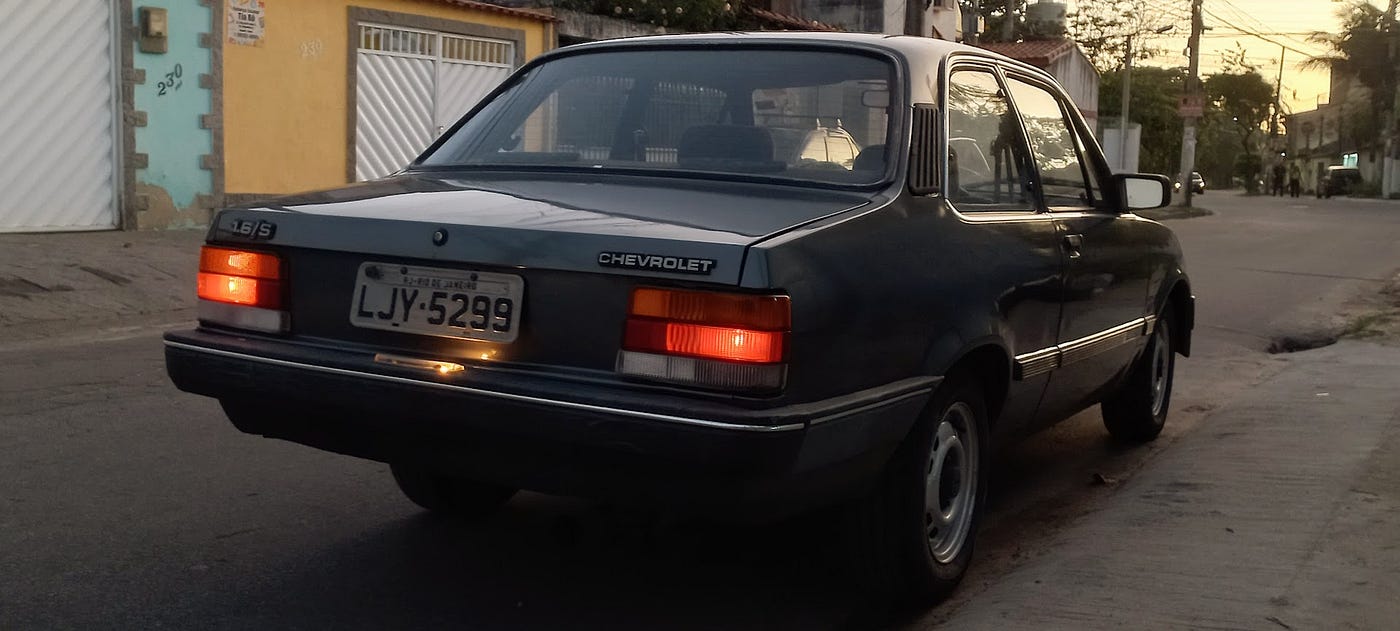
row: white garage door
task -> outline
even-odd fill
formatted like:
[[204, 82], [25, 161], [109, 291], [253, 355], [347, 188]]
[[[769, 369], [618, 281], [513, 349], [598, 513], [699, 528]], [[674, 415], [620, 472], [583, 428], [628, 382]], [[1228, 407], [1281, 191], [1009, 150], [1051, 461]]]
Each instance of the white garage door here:
[[507, 77], [515, 65], [514, 42], [479, 38], [421, 30], [364, 24], [360, 26], [356, 74], [356, 177], [360, 180], [374, 179], [396, 171], [407, 165], [443, 131], [450, 126]]
[[0, 42], [5, 42], [6, 54], [0, 54], [0, 232], [110, 229], [117, 227], [114, 89], [113, 85], [112, 0], [0, 0]]

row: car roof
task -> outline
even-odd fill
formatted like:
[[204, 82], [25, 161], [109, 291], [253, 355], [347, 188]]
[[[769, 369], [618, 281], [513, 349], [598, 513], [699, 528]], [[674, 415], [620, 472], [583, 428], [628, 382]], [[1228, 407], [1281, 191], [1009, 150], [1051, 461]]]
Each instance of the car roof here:
[[[993, 59], [1031, 75], [1056, 83], [1055, 79], [1042, 69], [989, 50], [945, 40], [916, 36], [871, 33], [762, 31], [758, 32], [718, 32], [645, 36], [603, 40], [567, 46], [539, 56], [539, 60], [584, 52], [670, 46], [762, 46], [783, 45], [848, 47], [854, 50], [880, 50], [903, 58], [909, 66], [911, 76], [937, 76], [943, 60], [955, 54]], [[930, 87], [914, 81], [912, 86], [922, 91]]]
[[761, 31], [757, 32], [716, 32], [643, 36], [602, 40], [575, 45], [570, 48], [629, 46], [644, 46], [660, 44], [687, 43], [735, 44], [777, 42], [872, 46], [908, 54], [947, 54], [958, 51], [974, 51], [996, 55], [983, 49], [944, 40], [925, 37], [871, 33]]

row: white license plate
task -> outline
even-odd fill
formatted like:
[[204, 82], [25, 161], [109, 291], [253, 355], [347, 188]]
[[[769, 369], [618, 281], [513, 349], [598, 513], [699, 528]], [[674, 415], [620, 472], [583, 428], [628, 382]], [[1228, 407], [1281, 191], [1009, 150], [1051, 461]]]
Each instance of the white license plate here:
[[517, 275], [399, 265], [390, 263], [365, 262], [358, 270], [355, 292], [351, 300], [350, 321], [353, 326], [435, 336], [508, 343], [516, 339], [521, 319], [524, 280]]

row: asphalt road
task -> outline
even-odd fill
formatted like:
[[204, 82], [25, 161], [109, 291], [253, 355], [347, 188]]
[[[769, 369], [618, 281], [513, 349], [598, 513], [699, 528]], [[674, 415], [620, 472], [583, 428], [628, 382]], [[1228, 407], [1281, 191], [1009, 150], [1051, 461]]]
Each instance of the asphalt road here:
[[[530, 494], [521, 495], [500, 515], [478, 526], [427, 517], [398, 495], [385, 467], [238, 433], [224, 421], [214, 402], [176, 392], [164, 377], [158, 331], [137, 328], [113, 337], [87, 334], [0, 346], [0, 628], [417, 628], [834, 628], [849, 624], [857, 605], [843, 590], [839, 568], [828, 559], [830, 530], [818, 516], [760, 528], [721, 526]], [[1115, 505], [1114, 488], [1091, 484], [1091, 474], [1120, 477], [1168, 451], [1211, 411], [1244, 394], [1275, 366], [1264, 350], [1275, 336], [1328, 326], [1350, 296], [1373, 289], [1400, 263], [1400, 205], [1342, 200], [1242, 198], [1215, 191], [1198, 200], [1216, 215], [1170, 222], [1182, 237], [1200, 303], [1195, 357], [1180, 364], [1172, 421], [1164, 438], [1149, 448], [1119, 449], [1106, 441], [1093, 410], [1017, 447], [1003, 458], [976, 568], [946, 611], [968, 605], [1076, 516]], [[933, 624], [940, 615], [935, 611], [916, 623]]]

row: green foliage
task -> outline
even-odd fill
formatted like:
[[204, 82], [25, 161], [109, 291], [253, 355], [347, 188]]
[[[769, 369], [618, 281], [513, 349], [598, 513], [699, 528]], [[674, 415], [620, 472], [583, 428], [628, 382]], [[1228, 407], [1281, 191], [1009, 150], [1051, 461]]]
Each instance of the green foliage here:
[[1067, 32], [1070, 39], [1078, 43], [1094, 66], [1101, 73], [1122, 68], [1129, 36], [1133, 36], [1133, 59], [1147, 60], [1161, 51], [1152, 45], [1156, 29], [1171, 23], [1158, 3], [1145, 0], [1102, 0], [1098, 2], [1080, 2], [1077, 10], [1069, 15]]
[[[1024, 20], [1026, 0], [1015, 0], [1015, 7], [1011, 15], [1007, 16], [1005, 0], [981, 0], [978, 6], [979, 13], [985, 21], [985, 28], [980, 38], [984, 42], [1019, 41], [1023, 39], [1029, 34]], [[1007, 19], [1014, 20], [1012, 38], [1006, 39], [1003, 35], [1003, 29]], [[970, 14], [974, 8], [971, 0], [960, 0], [961, 11], [965, 15]]]
[[1390, 31], [1400, 28], [1400, 24], [1387, 20], [1384, 11], [1366, 2], [1354, 2], [1337, 11], [1344, 25], [1338, 33], [1316, 32], [1309, 38], [1332, 49], [1329, 54], [1310, 59], [1305, 64], [1313, 67], [1330, 69], [1335, 74], [1354, 78], [1371, 90], [1371, 104], [1374, 112], [1383, 112], [1391, 109], [1393, 96], [1397, 88], [1396, 62], [1391, 60], [1389, 45]]
[[1196, 170], [1202, 173], [1206, 180], [1215, 184], [1215, 188], [1224, 188], [1234, 178], [1236, 157], [1241, 153], [1241, 135], [1239, 127], [1222, 111], [1208, 107], [1198, 125], [1197, 131]]
[[1246, 185], [1246, 191], [1250, 194], [1257, 194], [1261, 192], [1259, 187], [1261, 174], [1263, 169], [1263, 162], [1261, 157], [1254, 153], [1241, 153], [1236, 156], [1232, 175], [1242, 178]]
[[[1178, 99], [1184, 86], [1185, 72], [1181, 68], [1134, 67], [1131, 80], [1130, 119], [1142, 125], [1139, 171], [1174, 175], [1179, 165], [1183, 122], [1177, 113]], [[1122, 71], [1112, 71], [1101, 76], [1098, 111], [1101, 119], [1110, 127], [1115, 126], [1111, 119], [1121, 116]]]
[[1217, 181], [1227, 181], [1232, 177], [1243, 178], [1246, 188], [1252, 192], [1257, 191], [1257, 179], [1262, 166], [1260, 154], [1265, 125], [1271, 115], [1274, 99], [1273, 88], [1263, 76], [1252, 70], [1240, 71], [1242, 67], [1226, 65], [1235, 72], [1224, 72], [1208, 76], [1204, 82], [1206, 97], [1206, 110], [1198, 128], [1197, 157], [1198, 170]]
[[689, 31], [708, 31], [733, 30], [746, 27], [735, 10], [740, 0], [559, 0], [557, 7]]
[[1266, 122], [1271, 114], [1274, 101], [1274, 88], [1256, 71], [1239, 73], [1220, 73], [1208, 76], [1204, 81], [1207, 101], [1227, 117], [1239, 130], [1240, 149], [1245, 153], [1253, 153], [1257, 148], [1255, 144], [1256, 136], [1261, 136]]

